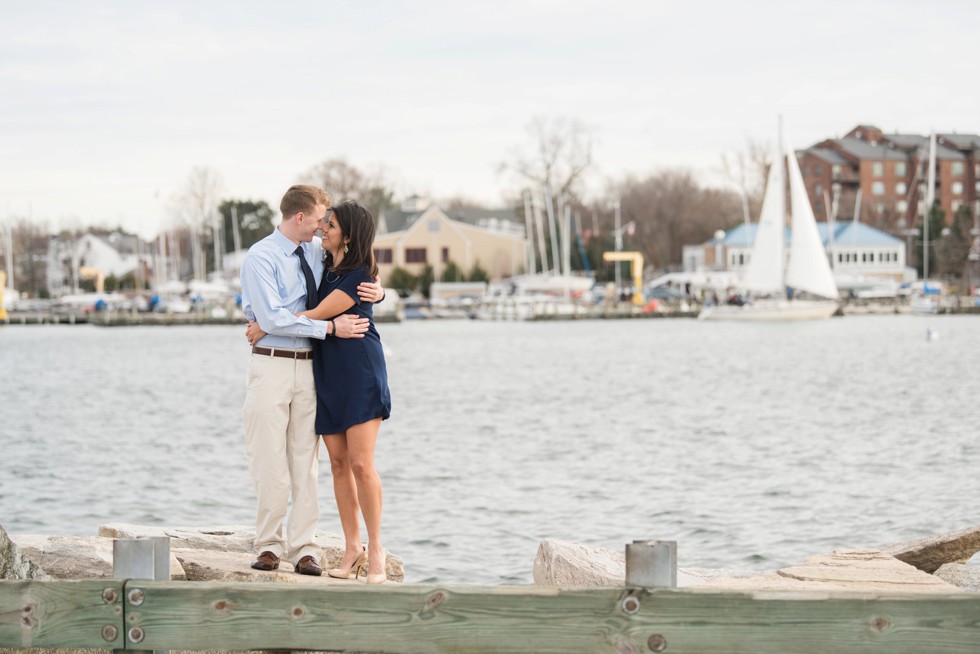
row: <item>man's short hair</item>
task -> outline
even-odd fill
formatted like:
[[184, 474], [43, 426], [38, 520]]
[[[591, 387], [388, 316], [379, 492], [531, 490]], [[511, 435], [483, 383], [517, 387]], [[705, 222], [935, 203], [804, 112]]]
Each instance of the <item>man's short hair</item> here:
[[283, 220], [287, 220], [297, 213], [302, 212], [312, 214], [318, 204], [330, 205], [330, 198], [322, 188], [310, 185], [294, 185], [287, 190], [280, 203], [280, 209]]

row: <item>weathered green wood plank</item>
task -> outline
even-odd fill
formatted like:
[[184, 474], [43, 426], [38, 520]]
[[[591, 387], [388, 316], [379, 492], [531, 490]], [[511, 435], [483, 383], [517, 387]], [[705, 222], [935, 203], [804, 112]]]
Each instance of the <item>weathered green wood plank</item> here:
[[388, 586], [312, 587], [287, 584], [219, 584], [130, 581], [127, 589], [140, 588], [145, 598], [139, 607], [126, 607], [127, 627], [139, 626], [144, 637], [140, 649], [218, 649], [276, 648], [397, 652], [728, 652], [762, 654], [769, 652], [949, 652], [980, 651], [980, 595], [912, 595], [883, 597], [869, 594], [784, 593], [731, 593], [690, 589], [645, 591], [616, 588], [560, 589], [533, 587]]
[[[449, 587], [398, 585], [371, 587], [360, 585], [322, 587], [290, 584], [222, 584], [171, 582], [97, 581], [0, 582], [0, 647], [103, 647], [139, 649], [302, 649], [403, 652], [753, 652], [980, 652], [980, 595], [887, 595], [797, 592], [739, 593], [691, 589], [646, 591], [617, 588], [554, 589], [529, 586]], [[115, 638], [104, 639], [106, 626], [115, 627]], [[123, 633], [135, 634], [138, 641], [123, 642]]]
[[123, 616], [122, 594], [123, 582], [118, 580], [64, 580], [60, 581], [0, 581], [0, 647], [19, 647], [123, 648], [122, 630]]

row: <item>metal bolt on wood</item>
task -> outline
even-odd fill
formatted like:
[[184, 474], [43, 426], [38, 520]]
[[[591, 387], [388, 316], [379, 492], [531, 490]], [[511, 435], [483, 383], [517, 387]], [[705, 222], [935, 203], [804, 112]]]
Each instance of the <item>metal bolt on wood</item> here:
[[135, 606], [140, 606], [143, 602], [145, 598], [144, 592], [140, 589], [132, 589], [128, 594], [128, 599], [131, 604]]
[[143, 630], [139, 627], [134, 627], [129, 630], [128, 635], [130, 642], [134, 643], [138, 643], [143, 640], [145, 635]]
[[662, 652], [666, 649], [667, 645], [666, 639], [660, 634], [654, 634], [649, 637], [647, 642], [649, 649], [654, 652]]
[[621, 604], [622, 610], [627, 614], [635, 614], [639, 610], [640, 604], [637, 598], [633, 596], [629, 596], [624, 598]]
[[110, 642], [114, 641], [118, 635], [118, 631], [116, 626], [110, 624], [103, 626], [101, 632], [101, 636], [105, 641]]
[[106, 604], [114, 604], [118, 598], [118, 594], [115, 588], [110, 588], [103, 589], [102, 598]]

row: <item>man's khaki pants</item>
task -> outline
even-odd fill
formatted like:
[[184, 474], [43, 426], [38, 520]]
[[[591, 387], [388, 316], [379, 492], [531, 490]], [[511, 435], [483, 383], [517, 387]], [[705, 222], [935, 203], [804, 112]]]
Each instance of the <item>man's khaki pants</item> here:
[[[319, 513], [317, 480], [319, 439], [315, 433], [316, 398], [311, 361], [252, 354], [249, 364], [244, 412], [245, 447], [250, 471], [257, 497], [256, 531], [255, 546], [257, 552], [269, 551], [294, 564], [305, 555], [312, 555], [319, 563], [321, 550], [314, 540]], [[290, 493], [292, 497], [292, 506], [284, 535], [283, 529]]]

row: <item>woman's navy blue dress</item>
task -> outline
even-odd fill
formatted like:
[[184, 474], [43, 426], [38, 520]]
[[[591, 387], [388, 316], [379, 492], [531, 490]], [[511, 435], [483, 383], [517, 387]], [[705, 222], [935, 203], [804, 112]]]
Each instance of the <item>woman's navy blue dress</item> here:
[[317, 398], [316, 433], [320, 435], [343, 433], [347, 428], [378, 418], [388, 419], [391, 403], [382, 344], [373, 320], [372, 303], [360, 301], [356, 288], [361, 282], [374, 282], [361, 268], [339, 275], [325, 270], [318, 291], [318, 303], [335, 290], [341, 290], [352, 298], [355, 305], [342, 313], [358, 315], [369, 319], [369, 328], [362, 338], [338, 338], [330, 336], [323, 340], [314, 340], [314, 374]]

